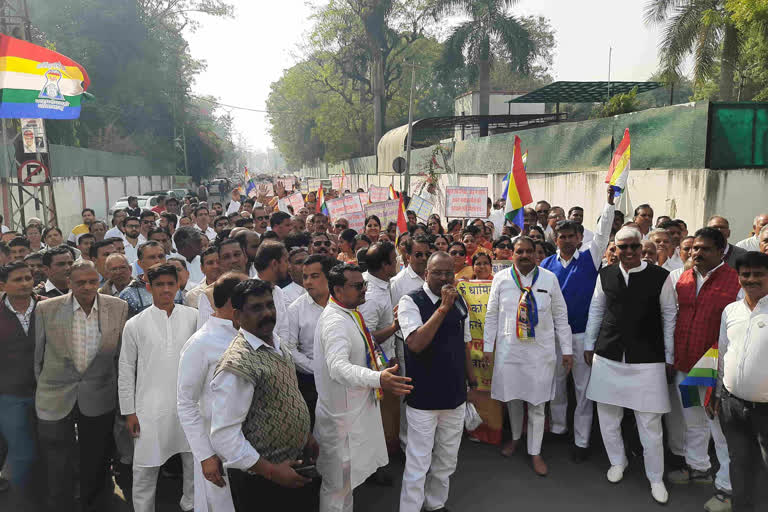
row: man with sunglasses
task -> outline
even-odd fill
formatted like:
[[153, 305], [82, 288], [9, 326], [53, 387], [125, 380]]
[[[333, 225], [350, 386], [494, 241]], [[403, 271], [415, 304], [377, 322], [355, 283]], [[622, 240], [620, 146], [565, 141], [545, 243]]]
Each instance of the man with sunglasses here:
[[[556, 275], [568, 308], [568, 319], [572, 334], [573, 344], [574, 365], [572, 373], [575, 388], [576, 404], [574, 415], [574, 446], [571, 458], [576, 462], [582, 462], [587, 458], [593, 415], [593, 403], [586, 398], [586, 391], [590, 376], [590, 368], [583, 357], [584, 347], [584, 336], [589, 308], [603, 255], [608, 245], [615, 207], [613, 190], [609, 187], [607, 191], [607, 201], [600, 216], [600, 220], [591, 243], [581, 244], [580, 227], [574, 220], [566, 220], [558, 222], [555, 227], [555, 243], [557, 247], [557, 253], [547, 258], [541, 263], [541, 267], [550, 271]], [[551, 431], [555, 434], [565, 435], [568, 429], [567, 418], [568, 401], [567, 382], [567, 374], [562, 367], [558, 367], [555, 374], [556, 390], [555, 397], [550, 404], [552, 419]]]
[[619, 264], [606, 267], [600, 270], [590, 306], [585, 338], [585, 359], [592, 369], [586, 397], [596, 402], [601, 432], [611, 465], [606, 477], [612, 484], [622, 481], [627, 462], [621, 431], [624, 408], [633, 410], [644, 453], [645, 470], [654, 500], [662, 504], [668, 502], [668, 493], [663, 481], [664, 459], [662, 416], [671, 410], [668, 381], [673, 374], [676, 304], [672, 285], [668, 278], [668, 271], [656, 265], [650, 265], [641, 259], [642, 233], [635, 227], [624, 227], [616, 233], [615, 241], [619, 254]]
[[332, 243], [327, 233], [314, 232], [312, 236], [310, 248], [310, 254], [322, 254], [327, 256], [331, 256], [331, 249]]
[[347, 219], [343, 218], [338, 218], [340, 219], [337, 219], [334, 225], [333, 233], [337, 235], [337, 236], [341, 234], [341, 232], [349, 228], [349, 223]]
[[261, 237], [267, 230], [270, 217], [265, 208], [261, 206], [254, 206], [252, 210], [252, 216], [254, 224], [253, 230], [257, 232]]

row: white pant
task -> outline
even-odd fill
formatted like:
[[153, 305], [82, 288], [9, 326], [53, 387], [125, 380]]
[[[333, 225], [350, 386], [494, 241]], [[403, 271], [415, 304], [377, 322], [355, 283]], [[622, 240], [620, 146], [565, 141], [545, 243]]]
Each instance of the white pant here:
[[[576, 404], [574, 415], [574, 439], [577, 446], [584, 448], [589, 446], [593, 415], [593, 402], [585, 397], [591, 373], [591, 367], [587, 365], [584, 359], [584, 333], [572, 334], [574, 365], [572, 371], [575, 386]], [[556, 344], [557, 360], [555, 375], [555, 398], [550, 402], [551, 422], [551, 432], [561, 434], [567, 432], [567, 414], [568, 404], [567, 381], [568, 374], [563, 366], [558, 362], [562, 360], [559, 344]]]
[[351, 487], [351, 463], [347, 459], [342, 466], [342, 476], [344, 483], [340, 489], [330, 489], [325, 478], [322, 482], [319, 496], [320, 500], [319, 512], [353, 512], [353, 491]]
[[[157, 482], [160, 469], [160, 466], [151, 467], [139, 466], [133, 464], [133, 478], [132, 497], [134, 512], [155, 512], [155, 501]], [[183, 473], [183, 494], [179, 503], [182, 510], [187, 511], [192, 510], [194, 506], [194, 494], [193, 457], [191, 452], [180, 453], [182, 463]]]
[[222, 476], [227, 485], [222, 488], [207, 480], [203, 473], [200, 461], [194, 458], [194, 498], [195, 512], [234, 512], [234, 507], [231, 494], [231, 490], [227, 475], [226, 468]]
[[669, 384], [669, 394], [671, 409], [669, 413], [664, 414], [663, 418], [666, 429], [667, 443], [671, 452], [675, 455], [685, 457], [685, 422], [681, 402], [679, 389], [675, 380]]
[[[662, 414], [637, 411], [633, 411], [635, 416], [639, 435], [644, 451], [644, 459], [646, 475], [650, 483], [659, 483], [663, 482], [664, 460], [663, 435], [661, 421]], [[597, 407], [601, 433], [606, 451], [608, 455], [611, 465], [621, 465], [626, 466], [628, 462], [626, 457], [621, 430], [621, 423], [623, 416], [624, 408], [610, 404], [597, 403]]]
[[[546, 402], [538, 405], [528, 404], [528, 419], [527, 442], [527, 448], [529, 455], [539, 455], [543, 438], [545, 423], [545, 412]], [[525, 402], [521, 400], [514, 400], [506, 402], [508, 411], [513, 440], [519, 440], [522, 435], [523, 425], [524, 409], [523, 405]]]
[[406, 451], [406, 460], [400, 498], [400, 512], [420, 512], [423, 505], [426, 511], [439, 509], [445, 506], [449, 492], [449, 478], [456, 468], [458, 453], [464, 426], [465, 403], [454, 409], [442, 410], [421, 410], [406, 406], [406, 412], [408, 419], [408, 443]]
[[674, 380], [677, 391], [675, 399], [676, 405], [681, 409], [684, 422], [684, 443], [686, 464], [695, 470], [706, 471], [712, 468], [708, 450], [710, 437], [714, 440], [715, 447], [720, 467], [715, 478], [715, 485], [717, 489], [730, 493], [732, 489], [729, 472], [729, 466], [730, 460], [726, 441], [718, 419], [712, 420], [706, 414], [704, 407], [696, 406], [682, 409], [682, 400], [678, 385], [687, 377], [687, 373], [677, 372]]

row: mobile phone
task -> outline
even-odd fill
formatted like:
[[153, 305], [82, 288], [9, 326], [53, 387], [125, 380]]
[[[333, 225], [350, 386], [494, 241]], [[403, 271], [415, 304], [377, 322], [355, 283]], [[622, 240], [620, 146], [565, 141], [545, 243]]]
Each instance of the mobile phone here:
[[315, 464], [307, 465], [302, 466], [294, 467], [294, 470], [300, 475], [312, 479], [319, 478], [320, 474], [318, 473]]

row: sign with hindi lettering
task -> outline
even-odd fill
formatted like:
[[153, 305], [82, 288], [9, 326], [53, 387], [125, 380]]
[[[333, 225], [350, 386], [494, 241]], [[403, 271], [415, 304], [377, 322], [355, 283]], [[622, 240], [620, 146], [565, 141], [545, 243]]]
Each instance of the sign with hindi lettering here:
[[484, 357], [483, 350], [484, 346], [483, 335], [488, 302], [492, 281], [488, 280], [460, 281], [456, 287], [467, 305], [470, 330], [472, 339], [470, 343], [470, 355], [473, 374], [478, 384], [477, 393], [474, 404], [484, 423], [470, 434], [475, 438], [490, 444], [500, 444], [502, 439], [503, 415], [502, 403], [491, 398], [490, 394], [493, 371], [493, 364]]
[[399, 200], [391, 200], [387, 201], [377, 202], [365, 206], [365, 216], [375, 215], [380, 218], [382, 231], [385, 230], [390, 222], [397, 223], [398, 214]]
[[361, 233], [364, 227], [365, 212], [361, 203], [358, 195], [354, 194], [350, 194], [341, 198], [326, 201], [326, 203], [332, 223], [337, 221], [340, 218], [345, 218], [349, 223], [349, 227]]
[[432, 213], [434, 205], [429, 201], [423, 197], [419, 196], [415, 196], [411, 198], [407, 210], [411, 210], [414, 211], [418, 219], [424, 222], [426, 222], [430, 214]]
[[307, 194], [309, 191], [309, 185], [308, 181], [304, 180], [300, 182], [300, 192], [304, 194]]
[[333, 189], [341, 192], [343, 191], [344, 177], [340, 175], [334, 175], [336, 176], [331, 176], [331, 180], [332, 186]]
[[494, 276], [499, 272], [503, 271], [503, 270], [512, 266], [513, 262], [509, 260], [492, 260], [492, 272]]
[[289, 205], [293, 208], [294, 214], [297, 214], [299, 210], [304, 206], [304, 199], [300, 191], [290, 195], [286, 199]]
[[373, 185], [369, 187], [369, 198], [371, 203], [375, 203], [389, 200], [389, 193], [388, 188], [384, 187], [380, 187]]
[[309, 191], [317, 192], [320, 187], [322, 183], [322, 179], [309, 179], [308, 182], [308, 187]]
[[448, 186], [446, 189], [446, 211], [445, 216], [448, 218], [487, 218], [487, 187], [458, 187]]
[[295, 180], [290, 178], [280, 178], [282, 179], [278, 179], [278, 183], [280, 183], [284, 188], [287, 193], [289, 193], [293, 191]]

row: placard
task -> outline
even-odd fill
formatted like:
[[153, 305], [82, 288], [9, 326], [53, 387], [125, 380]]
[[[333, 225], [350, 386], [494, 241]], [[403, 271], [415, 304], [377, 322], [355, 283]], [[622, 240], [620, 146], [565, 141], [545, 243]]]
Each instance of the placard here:
[[297, 214], [299, 210], [304, 206], [304, 199], [300, 191], [290, 195], [286, 197], [287, 202], [291, 205], [295, 214]]
[[407, 210], [411, 210], [415, 212], [418, 219], [423, 222], [427, 221], [430, 214], [432, 213], [434, 205], [426, 199], [420, 196], [415, 196], [411, 198]]
[[48, 153], [47, 141], [45, 132], [43, 119], [20, 119], [21, 125], [21, 130], [24, 153]]
[[371, 203], [375, 203], [389, 200], [389, 192], [388, 188], [384, 187], [380, 187], [373, 185], [369, 187], [369, 199]]
[[326, 205], [328, 209], [331, 222], [334, 223], [340, 218], [345, 218], [348, 222], [351, 229], [362, 232], [364, 226], [365, 212], [357, 194], [350, 194], [342, 198], [326, 201]]
[[309, 191], [309, 185], [308, 181], [305, 180], [300, 182], [300, 191], [301, 193], [306, 195]]
[[340, 192], [343, 192], [344, 177], [340, 175], [336, 175], [338, 176], [331, 176], [331, 180], [332, 188]]
[[284, 188], [287, 193], [289, 193], [293, 191], [295, 180], [290, 178], [280, 178], [282, 179], [278, 179], [278, 183], [280, 183]]
[[382, 231], [386, 230], [387, 226], [391, 222], [397, 223], [398, 215], [399, 200], [391, 200], [387, 201], [377, 202], [365, 206], [365, 217], [375, 215], [380, 218]]
[[499, 272], [503, 271], [503, 270], [512, 266], [513, 262], [509, 260], [492, 260], [492, 272], [495, 276]]
[[448, 218], [481, 218], [483, 219], [487, 217], [487, 187], [456, 187], [448, 186], [446, 189], [446, 211], [445, 216]]
[[320, 179], [309, 179], [308, 182], [308, 187], [309, 191], [312, 191], [317, 192], [322, 184], [322, 180]]

